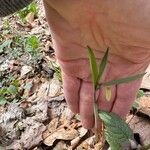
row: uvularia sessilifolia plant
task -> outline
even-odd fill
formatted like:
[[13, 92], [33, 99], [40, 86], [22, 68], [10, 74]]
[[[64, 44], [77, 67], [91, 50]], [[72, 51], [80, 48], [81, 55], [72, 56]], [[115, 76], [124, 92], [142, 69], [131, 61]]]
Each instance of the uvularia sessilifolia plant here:
[[[101, 88], [105, 88], [105, 100], [110, 102], [112, 94], [111, 87], [112, 85], [116, 85], [126, 83], [133, 82], [131, 81], [137, 80], [141, 78], [146, 74], [144, 73], [139, 74], [132, 76], [118, 79], [101, 83], [101, 79], [105, 70], [107, 65], [109, 52], [109, 48], [108, 47], [99, 65], [97, 65], [96, 58], [94, 54], [92, 49], [88, 46], [87, 45], [88, 51], [90, 64], [92, 75], [92, 79], [94, 92], [93, 97], [93, 106], [95, 122], [95, 134], [96, 142], [99, 142], [97, 141], [102, 140], [102, 147], [105, 142], [105, 140], [108, 142], [111, 148], [111, 150], [121, 150], [123, 145], [133, 139], [133, 133], [126, 122], [116, 114], [111, 112], [107, 112], [99, 110], [96, 97], [96, 92]], [[101, 128], [102, 133], [99, 133], [98, 130], [98, 120], [101, 119], [102, 123], [102, 130]]]

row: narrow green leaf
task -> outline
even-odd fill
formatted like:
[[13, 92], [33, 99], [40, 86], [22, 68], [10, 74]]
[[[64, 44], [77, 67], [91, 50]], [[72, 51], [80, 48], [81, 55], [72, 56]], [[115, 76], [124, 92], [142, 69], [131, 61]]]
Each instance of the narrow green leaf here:
[[114, 80], [107, 82], [101, 84], [104, 86], [109, 86], [116, 85], [124, 83], [128, 83], [132, 81], [137, 80], [143, 77], [146, 73], [141, 73], [143, 74], [139, 74], [137, 75], [124, 78], [116, 79], [118, 80]]
[[105, 53], [104, 57], [103, 57], [101, 62], [99, 66], [98, 74], [97, 83], [99, 82], [101, 78], [106, 67], [108, 56], [109, 48], [107, 48], [107, 51]]
[[137, 94], [137, 97], [136, 98], [138, 99], [144, 96], [144, 91], [143, 90], [139, 90]]
[[110, 146], [112, 150], [115, 148], [117, 148], [114, 150], [121, 150], [121, 147], [125, 144], [123, 143], [129, 142], [130, 139], [133, 139], [133, 133], [131, 129], [130, 129], [128, 125], [124, 120], [114, 113], [110, 112], [100, 111], [99, 113], [99, 117], [101, 118], [104, 123], [105, 131], [105, 135], [106, 139]]
[[94, 86], [95, 88], [97, 83], [98, 72], [96, 60], [96, 58], [94, 54], [92, 49], [88, 46], [87, 45], [89, 57], [91, 69], [92, 71], [92, 76], [93, 80]]

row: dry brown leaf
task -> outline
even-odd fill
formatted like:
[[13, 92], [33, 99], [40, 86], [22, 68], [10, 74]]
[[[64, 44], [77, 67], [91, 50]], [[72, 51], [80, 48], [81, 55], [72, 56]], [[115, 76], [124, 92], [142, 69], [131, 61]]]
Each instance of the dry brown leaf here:
[[146, 115], [150, 117], [150, 97], [145, 97], [145, 96], [141, 98], [139, 102], [138, 102], [140, 107], [139, 112], [141, 112]]
[[77, 148], [77, 150], [79, 150], [83, 148], [86, 150], [92, 150], [92, 148], [95, 144], [95, 136], [91, 136], [93, 137], [90, 137], [83, 141]]
[[42, 136], [43, 140], [47, 138], [50, 134], [48, 130], [47, 130], [43, 132]]
[[31, 107], [32, 103], [28, 101], [23, 101], [20, 103], [20, 107], [24, 109]]
[[80, 142], [81, 138], [79, 136], [77, 137], [71, 141], [71, 145], [70, 149], [74, 149], [78, 144]]
[[142, 81], [141, 88], [147, 89], [150, 90], [150, 64], [146, 71], [146, 75], [144, 77]]
[[54, 146], [53, 150], [68, 150], [68, 149], [65, 142], [63, 141], [59, 141], [55, 147]]
[[41, 85], [38, 91], [37, 96], [38, 97], [42, 98], [47, 97], [48, 97], [52, 98], [62, 94], [62, 92], [61, 83], [57, 80], [59, 79], [52, 79], [51, 81], [47, 81], [42, 84]]
[[81, 138], [86, 135], [86, 133], [89, 131], [83, 127], [82, 127], [78, 129], [80, 135], [79, 135]]
[[25, 76], [27, 74], [32, 71], [33, 68], [30, 66], [23, 66], [21, 69], [21, 78]]
[[91, 148], [86, 141], [82, 142], [76, 149], [77, 150], [91, 150]]
[[95, 150], [102, 150], [103, 146], [103, 144], [102, 143], [99, 143], [95, 144], [94, 148], [95, 146]]
[[57, 130], [49, 136], [44, 140], [44, 144], [48, 146], [52, 146], [55, 140], [59, 139], [62, 140], [71, 140], [77, 137], [78, 135], [78, 131], [74, 129], [70, 130], [68, 130], [68, 131], [63, 128], [61, 128]]
[[26, 17], [26, 21], [31, 24], [32, 24], [34, 20], [35, 14], [34, 12], [29, 12], [31, 13], [28, 13]]
[[57, 128], [59, 122], [57, 121], [59, 121], [58, 118], [55, 118], [49, 123], [48, 128], [49, 133], [53, 133]]
[[70, 149], [74, 149], [79, 143], [82, 137], [84, 137], [88, 131], [88, 130], [83, 127], [82, 127], [78, 129], [79, 134], [80, 135], [71, 141], [71, 145]]
[[[134, 116], [132, 120], [131, 120], [129, 124], [134, 133], [139, 133], [143, 142], [144, 145], [150, 144], [149, 141], [150, 143], [150, 124], [148, 120], [135, 116]], [[128, 116], [127, 120], [128, 119], [129, 121], [132, 116]]]
[[24, 127], [24, 132], [22, 132], [20, 139], [14, 139], [12, 143], [7, 147], [5, 148], [8, 149], [16, 149], [14, 150], [21, 149], [29, 149], [39, 144], [42, 140], [42, 134], [45, 130], [46, 128], [43, 123], [36, 122], [36, 121], [31, 118], [26, 118], [28, 119], [23, 120], [23, 124], [22, 124]]
[[47, 53], [50, 49], [51, 46], [52, 48], [52, 42], [48, 41], [47, 41], [45, 45], [45, 50]]

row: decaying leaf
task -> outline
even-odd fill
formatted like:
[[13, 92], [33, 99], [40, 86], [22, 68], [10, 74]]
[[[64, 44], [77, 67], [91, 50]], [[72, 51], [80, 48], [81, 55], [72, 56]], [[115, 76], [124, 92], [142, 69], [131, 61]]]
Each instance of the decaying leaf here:
[[53, 149], [54, 150], [68, 150], [66, 143], [63, 141], [59, 141]]
[[14, 140], [12, 144], [11, 142], [11, 145], [7, 146], [6, 150], [7, 149], [20, 149], [24, 148], [25, 149], [29, 149], [39, 144], [42, 140], [42, 134], [45, 130], [46, 128], [43, 123], [40, 123], [36, 121], [31, 118], [26, 118], [28, 119], [25, 119], [23, 123], [25, 126], [25, 130], [21, 135], [21, 136], [20, 140]]
[[109, 101], [111, 100], [112, 94], [111, 86], [106, 86], [105, 88], [105, 92], [106, 100]]
[[140, 117], [134, 116], [131, 121], [131, 119], [129, 119], [133, 116], [131, 115], [127, 117], [127, 122], [130, 120], [129, 126], [130, 126], [134, 133], [139, 133], [141, 138], [141, 142], [145, 145], [146, 145], [150, 144], [150, 124], [149, 120], [144, 119]]
[[84, 137], [88, 131], [88, 130], [83, 127], [82, 127], [78, 129], [79, 133], [79, 136], [72, 140], [71, 143], [71, 147], [69, 148], [73, 149], [78, 145], [82, 137]]
[[64, 140], [71, 140], [77, 137], [78, 135], [78, 131], [74, 129], [70, 130], [68, 130], [68, 131], [63, 128], [59, 128], [61, 129], [55, 130], [57, 131], [53, 133], [45, 139], [44, 140], [43, 142], [48, 146], [52, 146], [55, 140], [59, 139]]
[[144, 89], [150, 90], [150, 65], [149, 65], [146, 71], [147, 73], [144, 77], [142, 81], [141, 88]]
[[61, 84], [58, 79], [53, 79], [50, 81], [46, 81], [45, 83], [41, 84], [41, 85], [37, 93], [37, 97], [41, 98], [48, 97], [52, 98], [58, 96], [62, 94], [62, 91]]
[[90, 137], [85, 140], [78, 146], [77, 147], [76, 149], [79, 150], [83, 149], [86, 150], [92, 150], [92, 148], [95, 143], [95, 136], [92, 136]]
[[30, 66], [23, 66], [21, 70], [21, 78], [25, 76], [27, 74], [32, 71], [33, 68]]
[[58, 118], [55, 118], [49, 123], [48, 128], [49, 133], [53, 133], [57, 128], [59, 122]]

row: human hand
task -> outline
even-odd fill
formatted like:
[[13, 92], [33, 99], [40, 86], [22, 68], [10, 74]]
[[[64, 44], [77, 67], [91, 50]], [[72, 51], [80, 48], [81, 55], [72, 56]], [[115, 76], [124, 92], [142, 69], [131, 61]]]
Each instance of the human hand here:
[[[71, 110], [75, 113], [80, 113], [82, 124], [87, 128], [92, 128], [94, 124], [93, 111], [93, 91], [91, 79], [91, 73], [86, 46], [88, 45], [93, 49], [98, 61], [99, 62], [103, 56], [108, 46], [110, 48], [108, 64], [101, 82], [103, 82], [130, 76], [145, 72], [150, 60], [149, 22], [150, 22], [149, 16], [150, 10], [147, 6], [149, 6], [149, 1], [129, 1], [131, 0], [121, 1], [116, 0], [108, 1], [95, 1], [89, 0], [85, 2], [84, 0], [77, 1], [61, 0], [63, 1], [51, 0], [44, 0], [46, 9], [47, 19], [49, 23], [54, 45], [56, 56], [61, 66], [63, 79], [64, 93], [68, 104]], [[116, 86], [112, 86], [112, 97], [110, 102], [105, 101], [105, 95], [104, 88], [99, 89], [97, 97], [100, 109], [108, 111], [112, 111], [123, 117], [127, 114], [135, 98], [137, 92], [140, 86], [141, 81], [138, 80], [127, 84], [123, 84]]]

